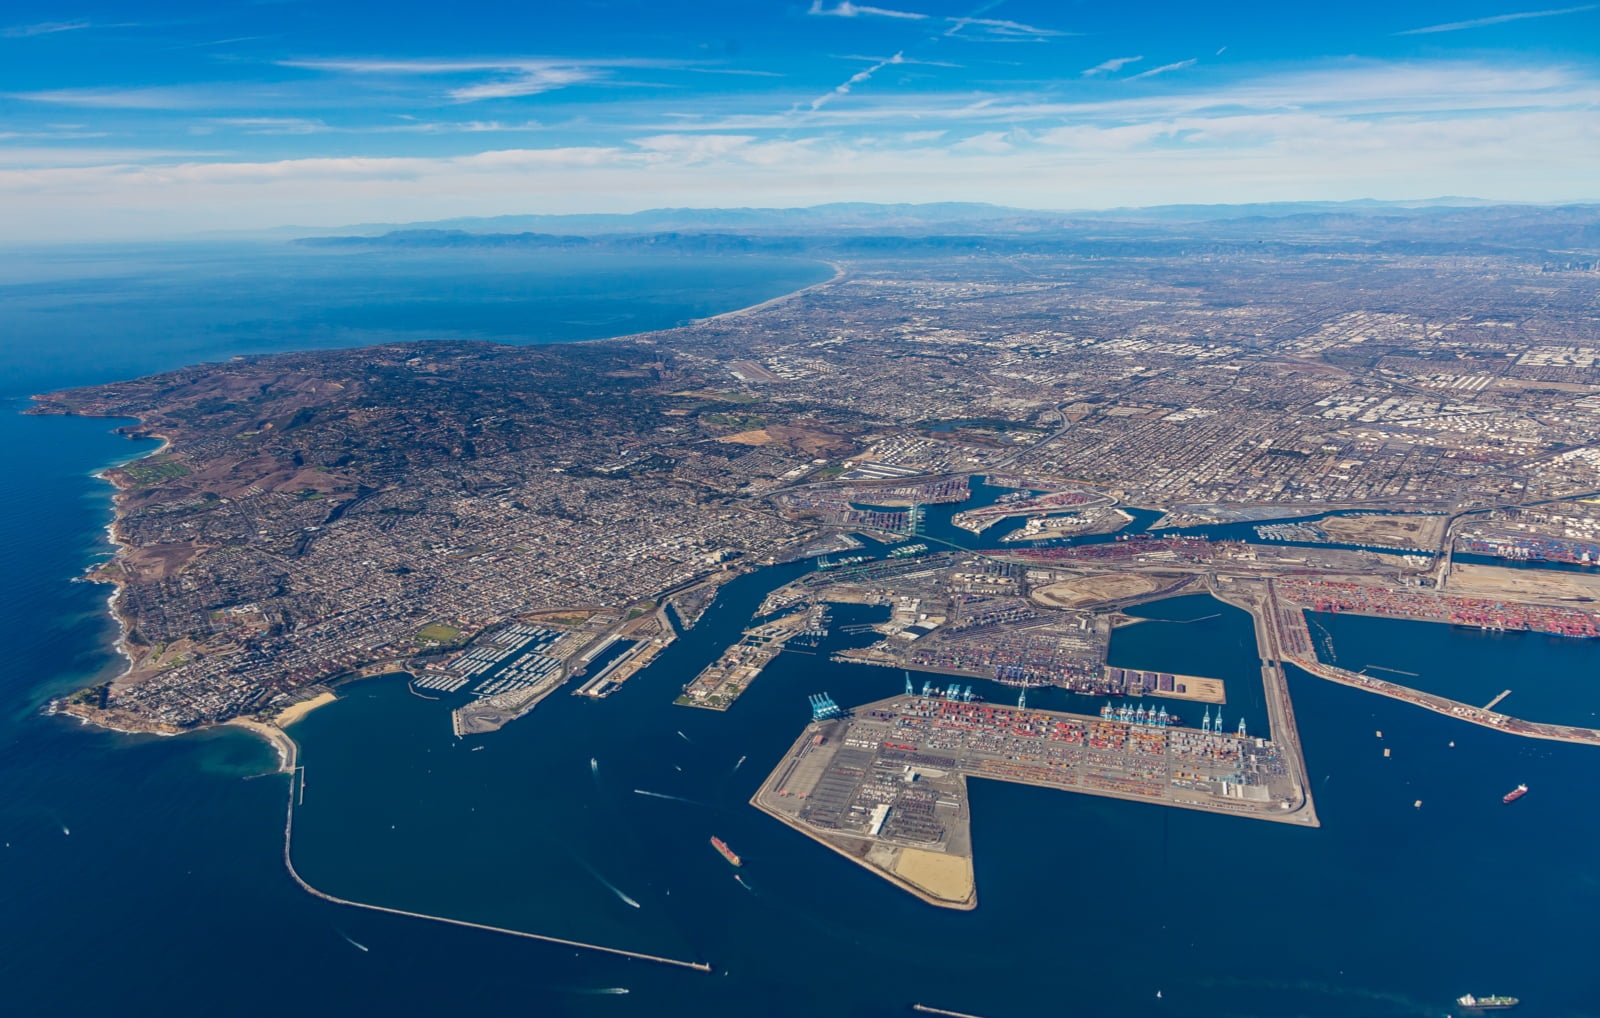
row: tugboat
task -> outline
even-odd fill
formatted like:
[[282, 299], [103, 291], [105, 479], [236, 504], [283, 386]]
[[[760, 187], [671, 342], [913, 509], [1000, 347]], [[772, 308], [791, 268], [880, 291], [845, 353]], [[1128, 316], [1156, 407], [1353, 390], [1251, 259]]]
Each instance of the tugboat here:
[[1456, 999], [1456, 1003], [1462, 1008], [1470, 1013], [1480, 1013], [1493, 1010], [1505, 1010], [1517, 1006], [1520, 1002], [1518, 998], [1500, 995], [1494, 995], [1483, 997], [1477, 997], [1469, 993]]
[[1528, 792], [1528, 787], [1524, 784], [1519, 784], [1515, 789], [1503, 796], [1502, 800], [1504, 804], [1509, 804], [1520, 798]]
[[717, 837], [713, 836], [710, 840], [711, 845], [734, 867], [742, 867], [742, 861], [740, 857], [730, 849], [726, 843]]

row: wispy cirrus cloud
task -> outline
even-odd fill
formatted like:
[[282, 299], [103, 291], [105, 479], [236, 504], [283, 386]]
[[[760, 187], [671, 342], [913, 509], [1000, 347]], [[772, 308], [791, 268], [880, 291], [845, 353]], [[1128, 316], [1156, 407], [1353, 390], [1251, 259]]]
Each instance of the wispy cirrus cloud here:
[[1485, 27], [1523, 20], [1558, 16], [1592, 11], [1600, 8], [1600, 4], [1588, 4], [1579, 6], [1557, 9], [1509, 13], [1423, 27], [1396, 32], [1395, 35], [1412, 35], [1448, 32]]
[[525, 70], [505, 79], [452, 89], [446, 94], [452, 99], [459, 102], [531, 96], [595, 80], [603, 75], [592, 68], [551, 66]]
[[11, 26], [0, 31], [0, 36], [11, 38], [24, 38], [86, 29], [92, 27], [92, 23], [86, 20], [44, 22]]
[[[1363, 62], [1262, 76], [1204, 89], [1162, 87], [1119, 98], [1071, 101], [1025, 92], [974, 95], [965, 92], [862, 94], [855, 101], [806, 113], [801, 120], [807, 128], [845, 130], [908, 124], [969, 128], [1002, 123], [1044, 127], [1062, 123], [1128, 123], [1195, 115], [1218, 117], [1244, 112], [1309, 111], [1336, 118], [1441, 118], [1522, 110], [1570, 111], [1589, 117], [1600, 135], [1600, 80], [1577, 69], [1557, 66], [1507, 67], [1468, 61], [1397, 63]], [[707, 114], [686, 111], [664, 114], [666, 123], [640, 125], [638, 130], [711, 131], [795, 130], [798, 121], [793, 111]]]
[[511, 122], [475, 120], [467, 121], [425, 121], [407, 118], [401, 123], [354, 125], [333, 125], [319, 118], [268, 117], [213, 117], [191, 128], [191, 133], [208, 134], [220, 129], [234, 129], [246, 134], [267, 135], [351, 134], [358, 135], [409, 134], [434, 135], [542, 131], [546, 126], [536, 121]]
[[1112, 58], [1094, 66], [1081, 71], [1082, 76], [1088, 77], [1103, 74], [1115, 73], [1125, 66], [1143, 60], [1142, 56]]
[[883, 17], [906, 20], [925, 20], [929, 18], [928, 14], [856, 4], [846, 0], [842, 0], [831, 8], [825, 7], [821, 0], [813, 0], [811, 7], [807, 11], [807, 15], [854, 18], [863, 16], [874, 17]]
[[820, 109], [831, 100], [849, 93], [854, 86], [866, 82], [876, 73], [886, 67], [904, 62], [903, 54], [898, 52], [891, 57], [882, 60], [852, 75], [845, 81], [830, 91], [812, 100], [808, 109], [814, 112]]
[[1189, 59], [1159, 66], [1128, 77], [1129, 81], [1149, 78], [1166, 73], [1178, 70], [1186, 69], [1193, 66], [1199, 61], [1195, 58]]
[[966, 29], [977, 29], [977, 36], [981, 38], [1042, 41], [1051, 37], [1071, 36], [1078, 33], [1043, 28], [1009, 20], [965, 16], [944, 18], [951, 27], [943, 34], [947, 37], [967, 35]]
[[208, 108], [226, 104], [221, 98], [222, 90], [208, 90], [202, 86], [177, 86], [173, 87], [130, 87], [76, 88], [4, 93], [5, 98], [74, 107], [109, 109], [177, 110]]
[[112, 29], [145, 27], [143, 23], [135, 22], [96, 22], [86, 19], [41, 22], [11, 26], [0, 30], [0, 37], [11, 38], [25, 38], [92, 29]]
[[493, 74], [492, 79], [449, 87], [444, 93], [447, 98], [459, 102], [525, 97], [607, 79], [613, 70], [621, 68], [688, 68], [681, 62], [631, 58], [566, 60], [545, 58], [516, 58], [468, 60], [380, 59], [308, 59], [279, 61], [279, 66], [346, 74], [400, 77], [415, 76], [461, 76]]
[[[821, 0], [813, 0], [807, 15], [848, 18], [878, 17], [912, 21], [934, 21], [948, 26], [942, 34], [947, 37], [965, 35], [969, 38], [996, 38], [1014, 40], [1042, 40], [1050, 37], [1072, 35], [1076, 33], [1038, 27], [1015, 21], [974, 16], [945, 16], [936, 18], [924, 13], [857, 4], [847, 0], [841, 0], [830, 8]], [[976, 30], [968, 34], [967, 29]]]

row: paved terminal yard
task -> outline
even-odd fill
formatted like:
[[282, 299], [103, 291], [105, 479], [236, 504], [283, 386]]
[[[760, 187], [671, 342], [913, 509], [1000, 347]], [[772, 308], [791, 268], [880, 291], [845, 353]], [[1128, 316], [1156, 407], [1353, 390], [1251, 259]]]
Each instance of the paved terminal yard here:
[[933, 904], [966, 910], [976, 906], [966, 778], [976, 776], [1258, 818], [1316, 825], [1307, 797], [1274, 742], [1250, 736], [907, 694], [865, 705], [849, 716], [811, 723], [751, 800], [759, 808]]

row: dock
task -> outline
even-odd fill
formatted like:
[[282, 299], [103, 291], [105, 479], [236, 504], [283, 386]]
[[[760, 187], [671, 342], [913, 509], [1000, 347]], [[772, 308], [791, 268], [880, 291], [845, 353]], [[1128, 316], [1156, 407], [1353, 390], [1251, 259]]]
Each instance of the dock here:
[[[1460, 720], [1522, 737], [1600, 746], [1600, 729], [1571, 725], [1562, 725], [1534, 722], [1455, 700], [1324, 663], [1315, 655], [1304, 610], [1294, 605], [1280, 607], [1275, 595], [1276, 581], [1266, 580], [1269, 590], [1270, 624], [1278, 641], [1285, 647], [1281, 658], [1320, 678], [1406, 702]], [[1495, 706], [1512, 691], [1507, 690], [1490, 703]]]
[[751, 800], [756, 807], [934, 906], [958, 909], [977, 907], [967, 779], [987, 778], [1061, 790], [1312, 827], [1319, 825], [1303, 777], [1304, 763], [1270, 740], [1241, 734], [906, 694], [862, 705], [847, 716], [816, 721], [807, 726]]

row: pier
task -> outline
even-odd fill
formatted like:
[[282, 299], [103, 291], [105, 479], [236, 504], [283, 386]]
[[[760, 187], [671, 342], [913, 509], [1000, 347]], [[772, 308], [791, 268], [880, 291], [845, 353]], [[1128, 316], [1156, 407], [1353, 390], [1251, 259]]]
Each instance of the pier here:
[[[751, 800], [756, 807], [934, 906], [973, 909], [976, 899], [967, 779], [984, 778], [1304, 826], [1317, 826], [1296, 738], [1284, 743], [1245, 734], [1171, 726], [1156, 720], [1117, 718], [1113, 711], [1099, 717], [972, 702], [956, 697], [910, 693], [858, 706], [849, 716], [821, 718], [806, 727]], [[1285, 690], [1268, 692], [1276, 731], [1294, 732]]]
[[[1298, 608], [1276, 609], [1275, 581], [1266, 580], [1268, 603], [1274, 606], [1266, 623], [1274, 630], [1274, 640], [1293, 648], [1281, 658], [1318, 677], [1416, 705], [1454, 718], [1523, 737], [1600, 746], [1600, 729], [1534, 722], [1491, 710], [1512, 691], [1506, 690], [1483, 708], [1324, 663], [1315, 655], [1304, 611]], [[1262, 609], [1251, 608], [1261, 626]]]

